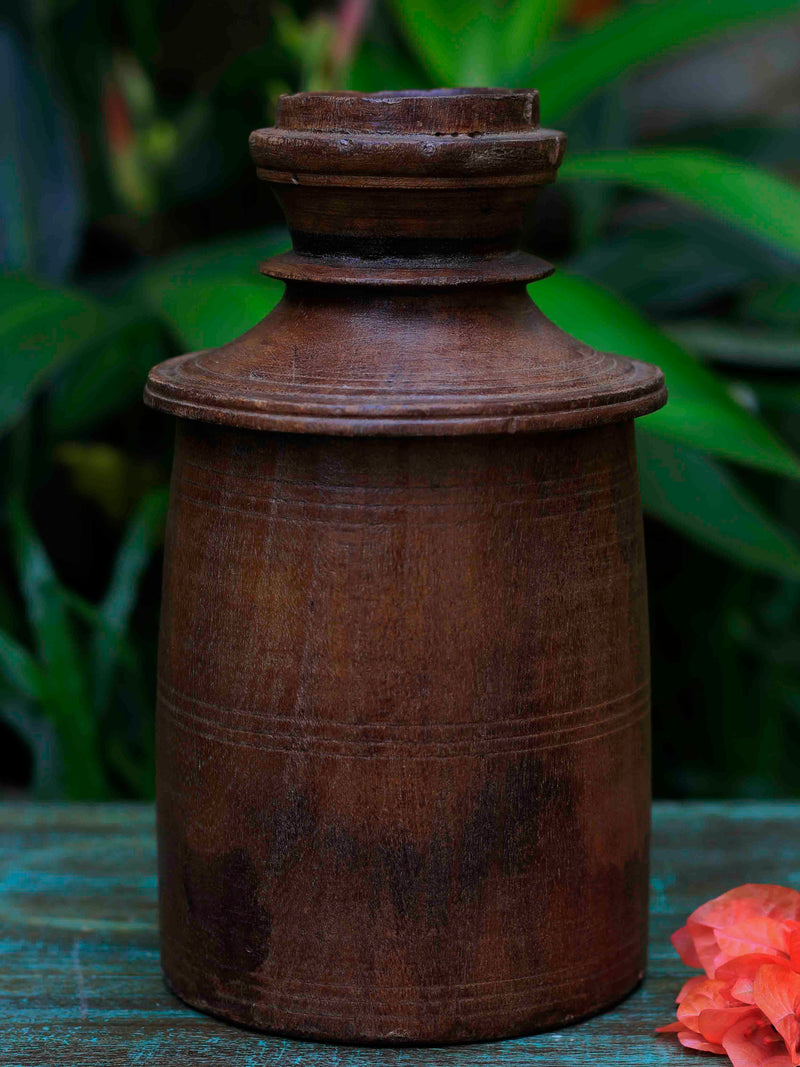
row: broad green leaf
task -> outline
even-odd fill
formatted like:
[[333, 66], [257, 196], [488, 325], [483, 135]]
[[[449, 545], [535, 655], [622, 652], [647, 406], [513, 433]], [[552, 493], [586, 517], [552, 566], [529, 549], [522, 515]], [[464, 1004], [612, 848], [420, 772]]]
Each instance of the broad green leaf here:
[[56, 376], [48, 393], [47, 410], [49, 430], [56, 439], [82, 436], [131, 405], [140, 401], [149, 369], [166, 357], [166, 336], [160, 323], [153, 317], [129, 324], [105, 344], [91, 345], [64, 366]]
[[[678, 202], [653, 199], [648, 202], [640, 201], [633, 212], [602, 238], [577, 252], [567, 264], [573, 274], [590, 277], [641, 309], [645, 309], [657, 317], [689, 314], [688, 309], [703, 306], [716, 299], [740, 294], [744, 290], [784, 279], [791, 272], [797, 273], [795, 264], [774, 248], [711, 214], [699, 212]], [[572, 193], [601, 192], [614, 194], [618, 189], [610, 183], [576, 182], [571, 185]]]
[[565, 0], [501, 0], [485, 3], [480, 0], [393, 0], [394, 12], [412, 47], [435, 81], [445, 86], [474, 85], [502, 85], [530, 53], [548, 40], [568, 4]]
[[223, 279], [249, 281], [259, 281], [258, 265], [266, 258], [291, 247], [286, 230], [276, 229], [250, 231], [222, 240], [187, 246], [176, 253], [154, 261], [141, 272], [141, 280], [148, 294], [157, 296], [162, 291]]
[[698, 319], [665, 323], [664, 330], [678, 343], [711, 359], [727, 363], [733, 363], [756, 367], [792, 369], [800, 367], [800, 335], [730, 324], [723, 321]]
[[369, 36], [363, 37], [354, 59], [346, 75], [344, 89], [361, 92], [376, 92], [408, 89], [409, 85], [424, 87], [429, 82], [422, 64], [403, 46], [403, 42], [393, 36], [387, 39], [375, 39]]
[[272, 279], [264, 278], [263, 281], [246, 282], [222, 279], [218, 282], [192, 284], [162, 292], [159, 300], [160, 308], [166, 322], [186, 349], [204, 349], [223, 345], [253, 327], [268, 314], [281, 298], [284, 286]]
[[444, 0], [393, 0], [393, 10], [414, 51], [429, 71], [434, 82], [444, 86], [456, 86], [460, 84], [491, 84], [496, 80], [493, 73], [495, 64], [500, 57], [492, 55], [492, 43], [497, 41], [500, 33], [492, 23], [498, 20], [498, 13], [481, 4], [479, 0], [457, 0], [449, 4]]
[[143, 273], [141, 282], [149, 300], [184, 347], [195, 349], [214, 347], [226, 343], [253, 326], [275, 306], [283, 292], [282, 283], [258, 275], [258, 264], [269, 256], [287, 248], [289, 244], [285, 231], [274, 230], [246, 235], [232, 240], [197, 247], [161, 261]]
[[655, 363], [664, 371], [670, 398], [666, 406], [644, 420], [650, 433], [757, 468], [800, 478], [800, 460], [756, 417], [738, 405], [715, 375], [621, 300], [598, 286], [559, 271], [554, 276], [533, 284], [529, 291], [539, 307], [563, 329], [596, 348]]
[[795, 579], [800, 578], [800, 547], [733, 478], [724, 467], [708, 457], [674, 442], [655, 437], [640, 427], [637, 434], [643, 504], [647, 512], [672, 526], [706, 547], [755, 570]]
[[568, 180], [612, 181], [650, 190], [686, 203], [699, 210], [710, 213], [795, 258], [800, 258], [800, 188], [761, 169], [718, 153], [704, 152], [693, 149], [638, 149], [579, 156], [568, 160], [562, 169], [562, 177]]
[[50, 288], [25, 278], [9, 276], [0, 278], [0, 433], [5, 432], [21, 417], [36, 391], [63, 365], [96, 340], [99, 334], [107, 328], [107, 316], [100, 307], [81, 295], [65, 290]]
[[548, 43], [563, 17], [572, 5], [570, 0], [518, 0], [507, 5], [503, 21], [504, 39], [504, 60], [506, 65], [502, 73], [501, 85], [507, 81], [509, 72], [518, 68], [531, 54], [535, 54]]
[[97, 726], [88, 690], [84, 664], [59, 583], [45, 551], [20, 503], [13, 497], [8, 506], [11, 536], [20, 584], [41, 667], [47, 681], [42, 708], [58, 730], [65, 763], [65, 782], [68, 795], [73, 799], [98, 799], [106, 795], [105, 780], [97, 745]]
[[797, 14], [796, 0], [674, 0], [654, 3], [641, 0], [621, 10], [615, 9], [602, 23], [591, 25], [578, 36], [552, 46], [541, 63], [536, 55], [514, 74], [514, 84], [532, 85], [540, 90], [543, 116], [547, 123], [555, 122], [594, 92], [643, 65], [658, 60], [665, 55], [731, 29], [755, 24], [760, 20]]
[[162, 535], [168, 504], [168, 490], [158, 489], [147, 494], [142, 500], [127, 529], [116, 558], [109, 586], [99, 608], [100, 625], [95, 630], [92, 645], [92, 660], [94, 684], [94, 701], [96, 709], [105, 709], [110, 698], [119, 646], [126, 633], [137, 597], [142, 576]]

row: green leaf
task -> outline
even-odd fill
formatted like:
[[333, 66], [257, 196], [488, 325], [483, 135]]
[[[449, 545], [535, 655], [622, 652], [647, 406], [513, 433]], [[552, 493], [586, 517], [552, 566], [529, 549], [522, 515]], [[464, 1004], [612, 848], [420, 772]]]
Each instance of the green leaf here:
[[62, 771], [57, 734], [51, 722], [40, 715], [31, 704], [23, 699], [3, 698], [0, 702], [0, 719], [6, 722], [20, 737], [27, 744], [33, 759], [33, 780], [31, 784], [31, 792], [36, 800], [51, 800], [60, 798], [62, 794]]
[[665, 323], [664, 330], [678, 343], [713, 360], [755, 367], [794, 369], [800, 367], [800, 336], [791, 333], [749, 328], [712, 319], [706, 320], [697, 319]]
[[[687, 308], [702, 307], [719, 298], [737, 294], [749, 287], [764, 286], [767, 279], [782, 279], [797, 268], [782, 253], [710, 214], [702, 214], [674, 201], [667, 202], [654, 199], [650, 203], [640, 202], [625, 220], [569, 260], [568, 267], [572, 273], [591, 278], [657, 318], [687, 313]], [[572, 191], [616, 193], [617, 189], [609, 183], [572, 183]]]
[[672, 0], [668, 3], [637, 2], [621, 10], [615, 9], [602, 23], [592, 25], [578, 36], [553, 46], [541, 63], [536, 62], [537, 57], [514, 74], [514, 84], [533, 85], [540, 90], [543, 115], [548, 123], [555, 121], [589, 96], [618, 78], [626, 76], [638, 67], [657, 60], [666, 54], [737, 27], [747, 27], [761, 20], [797, 13], [796, 0]]
[[770, 381], [761, 377], [757, 380], [750, 379], [741, 383], [739, 387], [752, 391], [760, 407], [784, 414], [791, 422], [791, 426], [797, 426], [800, 413], [800, 384], [790, 383], [784, 380]]
[[492, 31], [490, 12], [475, 0], [458, 0], [451, 4], [438, 0], [394, 0], [392, 6], [399, 23], [414, 51], [429, 71], [435, 83], [445, 86], [473, 83], [484, 84], [493, 82], [492, 69], [491, 40], [498, 35]]
[[501, 84], [507, 81], [509, 73], [519, 67], [531, 54], [535, 54], [550, 41], [551, 37], [571, 5], [571, 0], [522, 0], [522, 2], [512, 2], [507, 7], [503, 21], [504, 55], [505, 65]]
[[800, 188], [761, 169], [720, 154], [689, 149], [639, 149], [579, 156], [567, 161], [562, 170], [563, 179], [572, 180], [612, 181], [646, 189], [683, 202], [717, 217], [795, 258], [800, 258]]
[[99, 799], [106, 795], [105, 779], [98, 751], [96, 723], [89, 695], [85, 667], [64, 601], [62, 590], [45, 551], [20, 503], [12, 497], [8, 505], [8, 515], [20, 584], [46, 685], [42, 707], [58, 731], [64, 756], [66, 790], [71, 799]]
[[285, 229], [276, 229], [251, 231], [221, 240], [187, 246], [179, 252], [154, 261], [142, 271], [140, 279], [149, 295], [156, 295], [165, 290], [226, 279], [259, 282], [258, 266], [263, 260], [290, 247], [290, 241]]
[[156, 489], [147, 494], [142, 500], [127, 529], [115, 561], [109, 586], [99, 608], [99, 623], [96, 627], [92, 643], [92, 660], [94, 683], [94, 702], [97, 709], [104, 710], [108, 704], [120, 650], [138, 594], [141, 578], [163, 533], [168, 503], [168, 489]]
[[363, 37], [350, 68], [346, 73], [345, 89], [360, 92], [376, 92], [406, 89], [410, 86], [424, 86], [428, 80], [422, 66], [397, 37], [397, 35], [388, 36], [378, 39], [368, 36]]
[[121, 329], [118, 335], [105, 344], [91, 345], [62, 368], [56, 376], [48, 395], [47, 410], [49, 430], [56, 439], [79, 437], [94, 429], [99, 424], [121, 412], [131, 404], [140, 402], [148, 371], [166, 356], [166, 336], [160, 323], [154, 318], [144, 318]]
[[99, 442], [66, 441], [53, 448], [53, 459], [69, 471], [71, 485], [75, 493], [91, 501], [117, 525], [125, 520], [146, 492], [164, 483], [164, 471], [154, 463], [139, 459], [112, 445]]
[[81, 295], [65, 290], [49, 288], [22, 277], [0, 277], [0, 433], [7, 431], [24, 413], [34, 394], [63, 364], [96, 340], [98, 333], [107, 327], [106, 316], [101, 308]]
[[704, 546], [755, 570], [794, 579], [800, 578], [800, 546], [771, 519], [755, 498], [749, 495], [722, 466], [711, 459], [674, 442], [660, 439], [639, 428], [637, 434], [643, 506], [648, 513], [672, 526]]
[[754, 321], [765, 322], [791, 328], [800, 334], [800, 282], [792, 280], [781, 283], [764, 285], [751, 294], [745, 302], [743, 311], [746, 316]]
[[282, 295], [283, 285], [275, 280], [258, 276], [258, 263], [268, 256], [287, 249], [288, 239], [284, 231], [256, 232], [230, 241], [196, 247], [164, 260], [144, 272], [141, 281], [148, 298], [183, 346], [192, 349], [202, 349], [224, 344], [253, 326], [271, 311]]
[[99, 607], [91, 603], [72, 590], [63, 588], [64, 604], [81, 620], [87, 624], [92, 630], [100, 629], [106, 632], [114, 645], [116, 654], [128, 669], [135, 670], [140, 666], [134, 649], [130, 642], [116, 633], [101, 615]]
[[539, 307], [562, 328], [595, 348], [656, 363], [664, 372], [670, 399], [664, 408], [644, 418], [646, 429], [653, 434], [757, 468], [795, 477], [800, 476], [800, 460], [756, 417], [737, 404], [714, 374], [620, 299], [596, 285], [559, 271], [555, 276], [533, 284], [529, 291]]
[[9, 634], [0, 630], [0, 673], [17, 693], [28, 700], [41, 701], [45, 692], [45, 678], [34, 658], [24, 647]]
[[167, 323], [183, 346], [192, 350], [221, 346], [253, 327], [270, 312], [280, 299], [283, 288], [279, 282], [266, 278], [262, 281], [246, 282], [235, 280], [196, 284], [164, 291], [159, 298], [160, 309]]
[[412, 47], [435, 81], [444, 86], [475, 85], [501, 85], [507, 82], [510, 73], [518, 68], [528, 54], [548, 40], [567, 6], [566, 0], [521, 0], [487, 3], [476, 0], [394, 0], [393, 7], [397, 19]]

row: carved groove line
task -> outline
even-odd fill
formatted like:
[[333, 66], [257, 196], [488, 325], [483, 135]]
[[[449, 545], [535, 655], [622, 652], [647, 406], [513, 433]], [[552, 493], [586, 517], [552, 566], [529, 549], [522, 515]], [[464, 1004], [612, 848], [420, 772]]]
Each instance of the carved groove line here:
[[[528, 483], [529, 495], [522, 495], [510, 500], [503, 498], [503, 494], [496, 490], [471, 493], [465, 493], [460, 498], [452, 492], [446, 500], [421, 501], [408, 498], [404, 489], [397, 491], [398, 499], [396, 503], [383, 501], [375, 503], [363, 499], [350, 502], [325, 499], [327, 488], [324, 484], [318, 487], [318, 499], [308, 499], [298, 495], [282, 495], [273, 491], [267, 496], [262, 492], [247, 493], [238, 488], [225, 486], [209, 480], [199, 480], [182, 475], [177, 481], [178, 486], [188, 485], [242, 499], [302, 506], [317, 506], [322, 508], [361, 509], [429, 509], [478, 506], [482, 508], [511, 505], [536, 504], [574, 500], [583, 501], [601, 495], [613, 495], [614, 491], [632, 482], [632, 472], [628, 471], [627, 475], [614, 482], [606, 481], [596, 485], [582, 485], [575, 489], [561, 493], [551, 492], [539, 493], [539, 483]], [[624, 501], [635, 495], [635, 491], [617, 500]], [[370, 497], [372, 490], [366, 488], [360, 493]], [[269, 486], [270, 482], [263, 478], [263, 484]], [[359, 495], [359, 490], [353, 489], [353, 495]]]
[[[162, 696], [159, 702], [171, 712], [170, 719], [174, 726], [196, 737], [242, 750], [261, 751], [277, 754], [304, 755], [344, 759], [389, 759], [420, 760], [466, 758], [485, 758], [515, 756], [596, 742], [615, 734], [631, 729], [649, 717], [649, 704], [644, 704], [635, 716], [630, 717], [628, 712], [615, 718], [624, 719], [608, 730], [595, 733], [587, 737], [567, 738], [551, 744], [538, 744], [519, 747], [520, 743], [531, 738], [514, 738], [518, 743], [517, 747], [504, 749], [484, 745], [462, 751], [420, 752], [421, 745], [414, 746], [411, 751], [399, 751], [400, 743], [346, 741], [320, 738], [295, 738], [296, 744], [291, 745], [292, 739], [284, 735], [271, 735], [265, 732], [254, 735], [263, 738], [272, 738], [290, 746], [237, 741], [232, 730], [226, 731], [208, 720], [178, 707]], [[367, 751], [332, 751], [324, 749], [325, 745], [359, 748]], [[575, 727], [552, 733], [566, 733], [581, 727]], [[384, 744], [388, 751], [374, 751]], [[234, 731], [239, 734], [252, 731]], [[207, 727], [199, 730], [198, 724]]]
[[[264, 517], [271, 521], [304, 526], [316, 523], [329, 525], [331, 520], [323, 517], [317, 518], [312, 515], [298, 519], [291, 519], [278, 513], [272, 514], [272, 508], [276, 505], [287, 504], [300, 507], [304, 502], [274, 497], [262, 502], [262, 507], [248, 508], [222, 504], [216, 501], [185, 493], [176, 489], [172, 497], [201, 507], [253, 517]], [[532, 516], [540, 521], [563, 518], [575, 515], [592, 515], [617, 508], [638, 496], [638, 486], [632, 493], [607, 504], [594, 507], [542, 513]], [[424, 527], [451, 527], [472, 526], [496, 520], [496, 514], [475, 516], [448, 522], [425, 522]], [[349, 527], [375, 529], [396, 527], [405, 524], [404, 515], [393, 521], [376, 521], [358, 522], [347, 519], [341, 520], [341, 524]], [[528, 507], [532, 511], [530, 500], [522, 500], [498, 502], [490, 505], [492, 510], [510, 507]], [[638, 529], [628, 538], [621, 538], [602, 544], [589, 543], [588, 547], [595, 550], [621, 544], [638, 536]], [[405, 513], [428, 507], [430, 505], [407, 505], [397, 505], [397, 510]], [[335, 510], [342, 506], [338, 504], [315, 503], [309, 506], [318, 507], [322, 510]], [[390, 511], [392, 507], [383, 509]]]
[[[493, 728], [511, 726], [527, 727], [532, 722], [566, 718], [630, 701], [632, 706], [638, 706], [640, 699], [646, 699], [650, 689], [650, 681], [644, 681], [630, 691], [591, 705], [582, 705], [576, 708], [562, 709], [528, 719], [513, 718], [488, 720], [484, 719], [467, 720], [449, 723], [428, 723], [412, 725], [411, 728], [430, 733], [464, 730], [478, 732], [483, 736]], [[261, 722], [266, 719], [270, 722], [285, 724], [289, 728], [295, 727], [306, 728], [310, 723], [308, 718], [273, 715], [266, 711], [232, 707], [206, 700], [180, 690], [160, 674], [158, 680], [159, 687], [179, 700], [184, 700], [226, 715], [236, 715], [254, 718]], [[359, 722], [324, 719], [312, 721], [316, 724], [360, 732], [368, 730], [407, 729], [410, 725], [403, 721], [383, 721]]]
[[[467, 487], [463, 482], [437, 484], [421, 483], [417, 485], [392, 485], [384, 486], [304, 482], [282, 478], [273, 475], [263, 476], [246, 473], [239, 469], [221, 469], [200, 464], [193, 460], [185, 459], [182, 466], [218, 477], [252, 481], [258, 484], [275, 484], [300, 489], [309, 489], [329, 491], [345, 491], [377, 493], [382, 492], [406, 493], [410, 490], [434, 494], [455, 489], [475, 489], [480, 496], [487, 490], [539, 487], [570, 482], [589, 483], [595, 479], [604, 480], [623, 471], [632, 477], [634, 473], [630, 462], [624, 462], [608, 468], [604, 467], [585, 475], [564, 475], [554, 478], [540, 480], [533, 476], [527, 480], [503, 482], [498, 481], [470, 483]], [[621, 484], [626, 478], [620, 477], [614, 484]]]
[[[390, 378], [390, 373], [380, 375], [352, 377], [347, 380], [342, 391], [316, 394], [320, 400], [345, 399], [363, 392], [371, 395], [382, 386], [391, 392], [393, 400], [405, 397], [446, 400], [474, 394], [481, 396], [487, 393], [494, 399], [526, 397], [530, 390], [508, 389], [508, 382], [496, 377], [470, 378], [470, 385], [444, 393], [429, 393], [424, 391], [441, 384], [436, 378], [412, 379], [416, 388], [402, 392], [403, 384], [413, 384], [410, 378], [407, 383]], [[594, 381], [597, 372], [609, 369], [617, 370], [621, 380], [637, 373], [638, 367], [634, 362], [626, 362], [592, 348], [575, 360], [582, 372], [568, 379], [563, 377], [563, 369], [556, 368], [552, 374], [539, 374], [535, 381], [536, 386], [557, 385], [567, 392]], [[285, 386], [302, 390], [315, 389], [321, 384], [334, 385], [329, 375], [300, 374], [293, 370], [292, 376], [271, 377], [255, 369], [250, 376], [250, 380], [271, 388]], [[213, 350], [208, 355], [197, 357], [193, 362], [193, 369], [210, 380], [222, 383], [239, 380], [229, 369], [224, 359]], [[259, 355], [265, 362], [276, 353], [263, 348]], [[179, 375], [183, 370], [182, 362], [175, 369]], [[613, 381], [608, 383], [611, 388], [620, 383]], [[283, 398], [291, 397], [291, 393], [283, 393]], [[396, 391], [395, 384], [401, 387]]]

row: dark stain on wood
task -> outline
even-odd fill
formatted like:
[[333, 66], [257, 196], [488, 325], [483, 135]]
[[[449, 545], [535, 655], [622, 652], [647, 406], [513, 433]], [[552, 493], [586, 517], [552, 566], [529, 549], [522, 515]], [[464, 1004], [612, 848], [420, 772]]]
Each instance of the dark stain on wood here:
[[594, 351], [549, 323], [527, 295], [526, 284], [552, 268], [518, 249], [523, 209], [561, 162], [563, 135], [539, 128], [535, 92], [469, 91], [430, 94], [306, 94], [282, 99], [275, 129], [256, 131], [250, 145], [260, 174], [276, 189], [293, 235], [293, 251], [268, 261], [261, 270], [288, 282], [283, 300], [260, 325], [222, 348], [172, 359], [151, 372], [147, 402], [179, 417], [165, 564], [158, 698], [158, 781], [161, 953], [169, 984], [189, 1003], [237, 1022], [286, 1034], [364, 1043], [460, 1042], [527, 1033], [588, 1015], [618, 1000], [641, 980], [645, 958], [649, 816], [649, 676], [644, 559], [632, 419], [665, 402], [662, 374], [647, 364]]
[[[209, 954], [224, 959], [236, 970], [247, 973], [257, 970], [268, 958], [271, 923], [269, 912], [260, 901], [261, 872], [257, 871], [248, 851], [238, 846], [220, 854], [208, 854], [186, 851], [182, 869], [182, 880], [187, 902], [186, 923], [208, 942]], [[223, 924], [219, 922], [220, 915], [226, 916]]]
[[[130, 1062], [153, 1067], [201, 1063], [206, 1067], [279, 1065], [295, 1067], [397, 1067], [398, 1062], [414, 1067], [595, 1067], [598, 1063], [639, 1067], [646, 1062], [675, 1067], [705, 1063], [673, 1041], [654, 1037], [653, 1028], [673, 1018], [675, 994], [690, 973], [673, 950], [668, 937], [697, 905], [736, 885], [756, 879], [781, 885], [799, 867], [798, 802], [654, 804], [650, 958], [646, 982], [622, 1004], [575, 1027], [508, 1041], [446, 1048], [347, 1048], [275, 1037], [235, 1027], [191, 1010], [165, 991], [160, 971], [156, 907], [154, 814], [149, 804], [57, 805], [10, 803], [0, 806], [0, 940], [4, 965], [0, 969], [0, 1028], [3, 1063], [33, 1067], [102, 1067]], [[585, 889], [573, 897], [568, 914], [577, 943], [585, 936], [584, 911], [600, 924], [607, 916], [587, 902], [595, 897]], [[609, 900], [621, 891], [636, 892], [640, 871], [618, 868], [612, 879], [627, 878], [628, 888], [598, 881], [598, 890]], [[517, 923], [506, 937], [527, 941], [525, 924]], [[631, 934], [617, 928], [612, 932], [621, 944]]]

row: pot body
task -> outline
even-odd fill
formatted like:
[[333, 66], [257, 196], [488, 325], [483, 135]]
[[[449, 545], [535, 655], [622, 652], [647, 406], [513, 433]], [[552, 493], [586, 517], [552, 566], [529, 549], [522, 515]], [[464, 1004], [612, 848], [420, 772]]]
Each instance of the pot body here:
[[521, 1034], [591, 1014], [621, 998], [643, 975], [646, 940], [649, 812], [649, 676], [644, 557], [632, 419], [576, 431], [499, 436], [351, 438], [235, 429], [180, 419], [178, 429], [165, 569], [158, 699], [158, 813], [162, 958], [169, 984], [189, 1003], [241, 1023], [292, 1035], [371, 1043], [461, 1042]]

